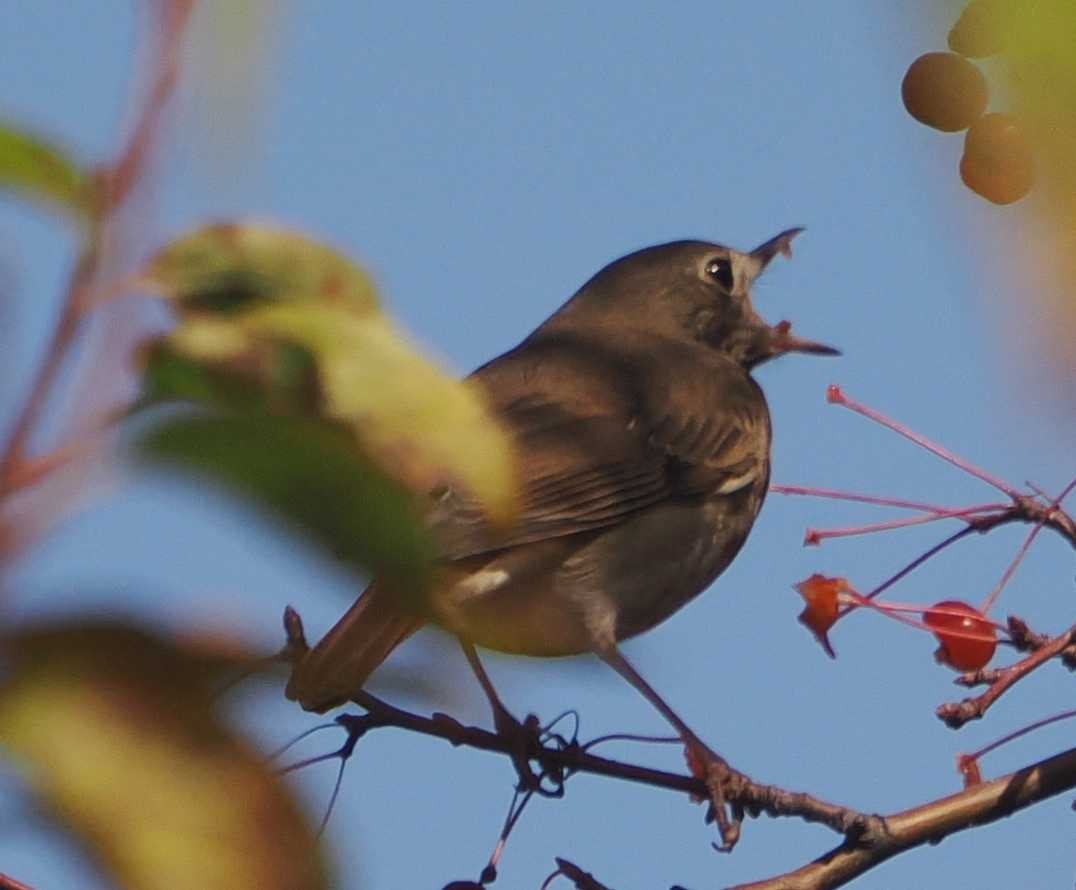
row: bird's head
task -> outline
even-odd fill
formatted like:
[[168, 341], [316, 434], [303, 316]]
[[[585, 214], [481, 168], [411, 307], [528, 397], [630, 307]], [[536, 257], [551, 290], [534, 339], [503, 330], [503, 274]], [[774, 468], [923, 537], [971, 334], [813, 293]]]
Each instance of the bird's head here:
[[612, 262], [595, 275], [560, 311], [563, 318], [608, 328], [609, 336], [615, 336], [617, 328], [643, 330], [674, 339], [686, 338], [704, 342], [749, 369], [789, 351], [835, 356], [839, 351], [829, 346], [793, 336], [788, 321], [770, 325], [757, 314], [751, 300], [751, 286], [777, 254], [790, 255], [790, 242], [803, 229], [795, 228], [784, 231], [747, 254], [718, 244], [689, 240], [648, 247]]

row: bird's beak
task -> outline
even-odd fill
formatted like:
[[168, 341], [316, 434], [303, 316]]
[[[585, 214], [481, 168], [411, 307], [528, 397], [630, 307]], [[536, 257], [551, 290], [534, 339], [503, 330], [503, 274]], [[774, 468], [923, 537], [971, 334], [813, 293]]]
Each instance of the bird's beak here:
[[775, 356], [790, 352], [798, 352], [819, 355], [837, 356], [841, 354], [838, 349], [822, 343], [797, 337], [791, 334], [791, 324], [787, 321], [781, 321], [770, 329], [770, 341], [769, 346], [771, 355]]
[[[797, 337], [791, 334], [791, 324], [787, 321], [782, 321], [770, 328], [768, 349], [770, 358], [790, 352], [798, 352], [819, 355], [840, 355], [840, 351], [833, 347], [817, 342]], [[760, 274], [777, 255], [791, 256], [791, 244], [793, 239], [804, 230], [801, 226], [783, 231], [759, 246], [749, 254], [757, 271], [756, 275]]]
[[784, 231], [760, 245], [749, 254], [757, 268], [756, 275], [761, 273], [775, 256], [779, 254], [787, 257], [791, 257], [791, 242], [799, 234], [805, 230], [801, 227], [796, 227]]

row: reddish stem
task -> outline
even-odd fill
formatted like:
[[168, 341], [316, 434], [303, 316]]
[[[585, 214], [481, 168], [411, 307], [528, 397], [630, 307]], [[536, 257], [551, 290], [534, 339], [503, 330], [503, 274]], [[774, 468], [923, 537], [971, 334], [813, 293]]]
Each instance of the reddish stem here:
[[[840, 490], [809, 486], [799, 486], [774, 483], [770, 485], [770, 491], [779, 494], [799, 496], [808, 496], [829, 499], [842, 500], [916, 510], [930, 513], [943, 514], [950, 512], [952, 508], [944, 506], [885, 496], [868, 495]], [[1003, 503], [981, 505], [977, 508], [966, 508], [969, 510], [980, 509], [984, 512], [1003, 509], [1010, 505]]]
[[[955, 608], [945, 607], [926, 606], [919, 604], [871, 600], [851, 590], [846, 594], [855, 601], [855, 605], [876, 610], [895, 620], [913, 627], [934, 633], [935, 629], [923, 621], [908, 618], [899, 613], [922, 614], [929, 611], [936, 615], [944, 615], [962, 619], [969, 617], [969, 613]], [[992, 640], [997, 638], [972, 631], [967, 631], [956, 628], [946, 628], [945, 635], [975, 640]], [[1007, 626], [983, 616], [984, 621], [1003, 633], [1007, 633]]]
[[1007, 584], [1026, 555], [1035, 539], [1043, 528], [1046, 522], [1076, 486], [1076, 479], [1073, 479], [1050, 504], [1049, 508], [1034, 525], [1014, 558], [1009, 564], [998, 583], [990, 592], [984, 600], [980, 611], [985, 615], [990, 611], [1001, 592]]
[[825, 529], [806, 529], [804, 541], [804, 545], [819, 545], [825, 539], [861, 535], [897, 529], [952, 518], [963, 518], [969, 521], [968, 517], [990, 512], [999, 512], [1007, 508], [1005, 504], [988, 504], [920, 514], [916, 516], [863, 525]]
[[[949, 546], [978, 529], [970, 525], [959, 530], [925, 552], [871, 591], [863, 596], [863, 600], [872, 600], [909, 574], [914, 570]], [[844, 609], [838, 617], [838, 620], [856, 607], [850, 606]]]
[[981, 718], [997, 699], [1017, 682], [1051, 659], [1073, 643], [1076, 638], [1076, 624], [1074, 626], [1022, 660], [1001, 671], [998, 679], [983, 693], [977, 697], [964, 699], [960, 703], [941, 705], [935, 713], [951, 728], [959, 728], [971, 720]]
[[976, 761], [983, 756], [1024, 735], [1056, 722], [1076, 717], [1076, 708], [1038, 720], [1000, 738], [977, 751], [965, 756]]
[[955, 466], [991, 485], [1015, 500], [1021, 497], [1021, 493], [1011, 485], [975, 465], [899, 422], [845, 395], [837, 385], [831, 385], [827, 390], [827, 401], [843, 406], [884, 426]]

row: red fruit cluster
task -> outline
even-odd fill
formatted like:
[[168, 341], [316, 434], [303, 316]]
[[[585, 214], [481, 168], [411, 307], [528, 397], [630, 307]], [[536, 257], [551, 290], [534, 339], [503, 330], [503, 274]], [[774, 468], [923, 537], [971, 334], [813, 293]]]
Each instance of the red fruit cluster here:
[[1031, 148], [1017, 120], [1010, 114], [984, 114], [988, 99], [988, 88], [982, 73], [968, 59], [992, 55], [1003, 49], [1006, 35], [1005, 11], [999, 0], [974, 0], [967, 6], [949, 34], [948, 43], [952, 53], [933, 52], [925, 54], [912, 63], [902, 83], [902, 96], [906, 109], [918, 121], [945, 132], [968, 130], [959, 170], [962, 180], [968, 188], [995, 204], [1008, 204], [1020, 199], [1030, 191], [1034, 181], [1034, 166]]

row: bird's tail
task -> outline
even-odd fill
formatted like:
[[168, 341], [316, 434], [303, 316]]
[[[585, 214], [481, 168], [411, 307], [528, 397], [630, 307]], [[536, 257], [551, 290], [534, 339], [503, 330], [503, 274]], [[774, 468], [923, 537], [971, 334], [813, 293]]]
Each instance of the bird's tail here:
[[401, 604], [399, 596], [375, 583], [368, 587], [348, 611], [320, 642], [295, 663], [286, 690], [289, 699], [298, 701], [305, 710], [322, 712], [343, 703], [364, 685], [370, 675], [400, 643], [421, 627], [424, 622], [418, 615], [405, 609]]

